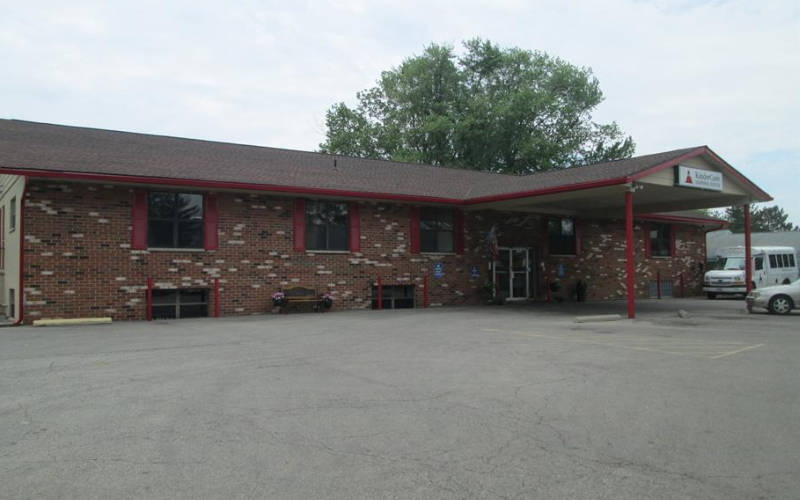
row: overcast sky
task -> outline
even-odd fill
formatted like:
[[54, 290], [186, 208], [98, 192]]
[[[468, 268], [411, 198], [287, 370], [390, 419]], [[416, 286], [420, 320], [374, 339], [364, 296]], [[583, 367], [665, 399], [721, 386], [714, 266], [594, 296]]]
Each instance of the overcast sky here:
[[594, 117], [602, 121], [616, 120], [636, 141], [638, 154], [706, 144], [771, 194], [800, 225], [800, 5], [799, 1], [581, 0], [527, 1], [508, 0], [445, 2], [431, 0], [233, 1], [16, 1], [0, 0], [0, 117], [311, 150], [324, 140], [324, 112], [335, 101], [355, 102], [355, 92], [372, 86], [380, 74], [432, 42], [460, 45], [461, 40], [479, 36], [507, 47], [541, 50], [594, 71], [607, 98]]

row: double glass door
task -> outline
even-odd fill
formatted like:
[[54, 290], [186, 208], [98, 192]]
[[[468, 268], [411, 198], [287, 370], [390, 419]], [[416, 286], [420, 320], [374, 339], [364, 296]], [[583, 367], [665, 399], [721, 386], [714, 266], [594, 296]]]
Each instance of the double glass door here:
[[531, 249], [522, 247], [500, 247], [498, 257], [493, 266], [493, 274], [494, 282], [499, 288], [500, 296], [510, 300], [517, 299], [526, 299], [533, 298], [534, 287], [531, 260]]

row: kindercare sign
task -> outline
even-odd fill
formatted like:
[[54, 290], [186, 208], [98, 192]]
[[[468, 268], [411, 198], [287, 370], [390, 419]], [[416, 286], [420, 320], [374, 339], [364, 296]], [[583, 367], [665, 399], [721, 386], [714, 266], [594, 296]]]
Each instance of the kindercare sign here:
[[678, 186], [708, 190], [718, 191], [722, 191], [723, 187], [723, 176], [721, 172], [709, 171], [680, 165], [676, 167], [676, 185]]

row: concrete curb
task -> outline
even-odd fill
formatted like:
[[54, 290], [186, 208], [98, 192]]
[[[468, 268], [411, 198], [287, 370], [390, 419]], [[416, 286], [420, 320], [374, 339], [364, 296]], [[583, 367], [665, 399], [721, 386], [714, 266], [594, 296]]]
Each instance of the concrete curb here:
[[618, 314], [612, 314], [608, 315], [604, 315], [582, 316], [577, 316], [573, 319], [575, 323], [596, 322], [600, 322], [617, 321], [622, 320], [622, 316]]
[[36, 327], [53, 326], [83, 325], [108, 324], [112, 323], [112, 319], [109, 317], [101, 317], [99, 318], [86, 318], [64, 319], [49, 319], [35, 320], [32, 325]]

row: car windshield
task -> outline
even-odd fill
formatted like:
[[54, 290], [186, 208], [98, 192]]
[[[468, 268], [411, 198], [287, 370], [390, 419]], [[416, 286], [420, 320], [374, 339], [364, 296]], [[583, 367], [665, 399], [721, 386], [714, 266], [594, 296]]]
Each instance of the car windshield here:
[[715, 267], [716, 270], [745, 270], [745, 257], [722, 257], [717, 260]]

